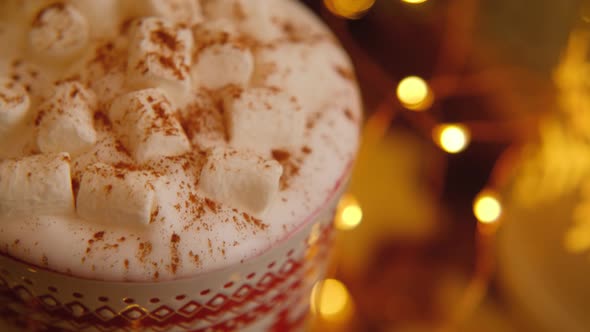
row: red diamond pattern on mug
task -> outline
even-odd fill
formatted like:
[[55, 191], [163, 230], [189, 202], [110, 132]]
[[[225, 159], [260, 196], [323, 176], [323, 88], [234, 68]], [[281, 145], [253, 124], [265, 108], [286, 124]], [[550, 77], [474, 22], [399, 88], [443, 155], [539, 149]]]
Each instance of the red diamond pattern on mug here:
[[96, 310], [96, 312], [97, 316], [105, 322], [107, 322], [117, 316], [116, 312], [107, 306], [104, 306]]
[[190, 318], [194, 316], [202, 307], [199, 303], [192, 301], [188, 303], [180, 309], [179, 310], [178, 312], [184, 316], [188, 318]]
[[172, 315], [173, 315], [174, 311], [169, 308], [165, 306], [162, 306], [155, 310], [151, 313], [151, 317], [159, 321], [164, 321]]
[[[89, 310], [81, 301], [69, 302], [63, 306], [54, 296], [46, 294], [34, 296], [26, 283], [19, 284], [20, 279], [15, 279], [13, 285], [0, 276], [0, 299], [8, 299], [0, 302], [0, 318], [12, 321], [30, 321], [49, 331], [93, 331], [109, 332], [114, 331], [131, 332], [139, 328], [160, 332], [180, 329], [184, 331], [198, 332], [215, 331], [234, 331], [247, 326], [272, 313], [276, 318], [272, 331], [285, 331], [302, 323], [304, 316], [295, 318], [289, 316], [289, 308], [284, 305], [296, 304], [292, 300], [307, 301], [307, 296], [295, 295], [305, 291], [318, 275], [310, 272], [319, 260], [326, 258], [331, 240], [331, 226], [323, 228], [317, 241], [312, 245], [313, 255], [309, 255], [307, 250], [301, 250], [299, 255], [288, 254], [283, 262], [279, 261], [269, 263], [266, 272], [256, 275], [257, 278], [246, 278], [242, 284], [232, 284], [228, 287], [236, 291], [223, 290], [216, 294], [212, 293], [206, 302], [187, 299], [188, 302], [176, 310], [166, 305], [162, 305], [150, 311], [137, 304], [130, 305], [119, 313], [105, 304], [95, 310]], [[305, 239], [304, 247], [310, 249], [309, 242]], [[277, 316], [277, 308], [283, 308]], [[63, 328], [54, 330], [58, 326]]]
[[40, 302], [42, 303], [47, 310], [52, 311], [58, 308], [59, 308], [60, 304], [59, 303], [53, 296], [49, 295], [44, 295], [39, 297]]
[[133, 322], [143, 318], [147, 315], [147, 310], [146, 310], [142, 308], [138, 305], [135, 305], [131, 306], [122, 312], [121, 315], [128, 320]]
[[78, 302], [72, 302], [65, 305], [65, 306], [73, 316], [78, 318], [81, 317], [89, 312], [89, 310], [80, 303]]

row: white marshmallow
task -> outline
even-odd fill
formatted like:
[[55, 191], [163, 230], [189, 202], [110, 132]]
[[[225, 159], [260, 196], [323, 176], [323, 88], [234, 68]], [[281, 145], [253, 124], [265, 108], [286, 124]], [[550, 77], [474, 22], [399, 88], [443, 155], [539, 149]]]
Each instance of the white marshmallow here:
[[224, 117], [222, 108], [220, 107], [215, 94], [205, 89], [199, 89], [194, 92], [194, 102], [187, 107], [179, 109], [180, 120], [184, 130], [193, 145], [205, 150], [212, 148], [226, 141], [226, 134]]
[[329, 106], [340, 105], [347, 108], [352, 104], [358, 104], [358, 94], [353, 75], [352, 67], [347, 56], [339, 46], [329, 41], [324, 41], [313, 45], [286, 43], [266, 48], [259, 48], [255, 54], [256, 68], [252, 82], [256, 86], [275, 86], [295, 95], [306, 112], [319, 112]]
[[97, 136], [93, 123], [93, 109], [96, 103], [96, 99], [93, 93], [78, 82], [65, 82], [56, 84], [54, 94], [50, 99], [40, 106], [35, 124], [37, 127], [37, 144], [40, 150], [45, 153], [56, 152], [67, 152], [74, 156], [78, 155], [93, 146], [96, 141]]
[[91, 35], [95, 37], [114, 36], [118, 31], [122, 15], [120, 3], [120, 0], [70, 0], [71, 5], [80, 11], [88, 21]]
[[85, 17], [81, 15], [79, 11], [67, 4], [59, 3], [54, 3], [42, 9], [33, 21], [31, 29], [29, 33], [31, 49], [39, 56], [62, 60], [69, 58], [75, 55], [85, 47], [89, 39], [89, 30], [87, 21]]
[[159, 178], [147, 171], [140, 171], [114, 167], [103, 163], [98, 163], [87, 168], [82, 177], [77, 198], [77, 212], [79, 216], [89, 221], [105, 224], [126, 225], [145, 225], [149, 224], [153, 213], [157, 210], [156, 186]]
[[0, 77], [0, 137], [1, 137], [11, 131], [23, 121], [30, 107], [30, 98], [23, 86], [8, 79]]
[[254, 60], [250, 50], [236, 43], [224, 43], [220, 44], [214, 44], [203, 49], [198, 53], [196, 61], [191, 71], [194, 80], [199, 82], [200, 86], [210, 89], [217, 89], [230, 84], [240, 86], [244, 86], [248, 84], [252, 76], [254, 69]]
[[283, 171], [282, 166], [274, 160], [266, 160], [250, 152], [240, 151], [231, 149], [217, 148], [210, 151], [205, 164], [201, 172], [199, 186], [208, 196], [217, 201], [223, 202], [230, 206], [241, 209], [255, 215], [262, 215], [273, 202], [279, 190], [279, 181]]
[[273, 24], [271, 10], [274, 1], [262, 0], [205, 0], [203, 6], [204, 12], [209, 18], [214, 19], [226, 18], [236, 22], [240, 31], [250, 37], [262, 42], [269, 42], [278, 38], [281, 36], [281, 30], [277, 25]]
[[68, 214], [74, 212], [74, 202], [70, 171], [70, 157], [67, 153], [51, 154], [36, 155], [14, 160], [0, 161], [0, 216], [7, 216]]
[[114, 165], [119, 163], [128, 164], [133, 164], [134, 162], [125, 149], [120, 147], [120, 142], [112, 135], [106, 134], [108, 135], [101, 135], [97, 142], [92, 148], [73, 159], [71, 168], [72, 178], [79, 181], [87, 168], [92, 165], [100, 162]]
[[142, 163], [161, 157], [181, 155], [189, 151], [191, 147], [188, 139], [174, 113], [174, 109], [165, 94], [160, 89], [146, 89], [129, 93], [114, 100], [109, 111], [109, 116], [124, 145], [129, 149], [137, 162]]
[[168, 21], [160, 18], [148, 17], [133, 22], [132, 35], [129, 47], [129, 55], [127, 68], [128, 74], [128, 83], [133, 87], [138, 88], [159, 87], [171, 92], [187, 93], [190, 88], [190, 76], [189, 72], [192, 61], [193, 38], [191, 30], [179, 27]]
[[305, 125], [305, 115], [295, 98], [274, 88], [252, 88], [244, 91], [236, 91], [227, 93], [224, 99], [224, 114], [231, 145], [235, 147], [241, 147], [268, 153], [272, 148], [292, 148], [302, 141]]
[[136, 0], [128, 2], [128, 5], [134, 6], [130, 10], [138, 16], [155, 16], [167, 19], [175, 23], [185, 24], [191, 26], [202, 21], [203, 17], [199, 1], [197, 0]]

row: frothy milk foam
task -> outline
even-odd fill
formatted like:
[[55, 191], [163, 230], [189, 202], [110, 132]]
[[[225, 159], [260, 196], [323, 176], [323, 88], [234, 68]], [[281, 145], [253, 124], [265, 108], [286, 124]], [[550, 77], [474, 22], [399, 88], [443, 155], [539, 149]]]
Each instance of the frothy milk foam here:
[[57, 1], [7, 1], [0, 3], [0, 97], [0, 251], [21, 260], [67, 274], [102, 280], [148, 281], [181, 278], [236, 264], [263, 252], [294, 231], [325, 203], [353, 160], [357, 148], [361, 115], [360, 98], [349, 59], [326, 28], [297, 1], [281, 0]]

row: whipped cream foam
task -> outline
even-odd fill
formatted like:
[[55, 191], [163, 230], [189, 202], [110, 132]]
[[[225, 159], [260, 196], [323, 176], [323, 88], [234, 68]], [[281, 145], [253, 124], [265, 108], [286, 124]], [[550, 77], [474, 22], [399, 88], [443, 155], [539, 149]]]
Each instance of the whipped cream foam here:
[[0, 4], [0, 60], [0, 251], [20, 260], [79, 277], [124, 281], [149, 281], [181, 278], [239, 263], [261, 253], [294, 231], [326, 202], [350, 168], [358, 146], [361, 103], [350, 60], [326, 27], [297, 1], [288, 0], [46, 1], [6, 0]]

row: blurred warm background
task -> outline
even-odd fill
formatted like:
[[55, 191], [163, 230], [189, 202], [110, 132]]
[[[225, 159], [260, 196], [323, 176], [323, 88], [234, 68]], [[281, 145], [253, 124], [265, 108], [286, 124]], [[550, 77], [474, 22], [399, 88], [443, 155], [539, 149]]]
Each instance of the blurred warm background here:
[[[363, 143], [348, 195], [343, 198], [335, 224], [338, 231], [329, 277], [313, 289], [309, 331], [535, 331], [544, 330], [583, 331], [577, 319], [590, 311], [590, 304], [559, 288], [573, 274], [586, 274], [575, 264], [590, 264], [586, 255], [564, 268], [542, 268], [545, 274], [516, 278], [508, 266], [519, 266], [533, 256], [544, 257], [544, 249], [557, 253], [546, 260], [563, 261], [590, 248], [590, 220], [569, 222], [571, 210], [552, 202], [579, 189], [590, 168], [590, 119], [590, 67], [587, 62], [590, 33], [590, 6], [581, 1], [559, 0], [308, 0], [304, 1], [328, 23], [353, 57], [365, 101], [365, 123]], [[542, 226], [554, 222], [544, 215], [543, 207], [551, 205], [555, 219], [564, 216], [561, 229]], [[519, 249], [513, 242], [539, 242], [539, 247]], [[530, 316], [546, 314], [553, 322], [535, 321]], [[511, 286], [519, 289], [521, 303], [513, 299]], [[571, 301], [580, 316], [566, 310]], [[585, 295], [590, 289], [583, 285], [575, 291]], [[529, 279], [539, 283], [524, 291]], [[559, 303], [563, 314], [550, 309]], [[521, 260], [498, 259], [503, 255]], [[504, 231], [511, 240], [502, 240]], [[585, 210], [590, 217], [590, 202]]]

